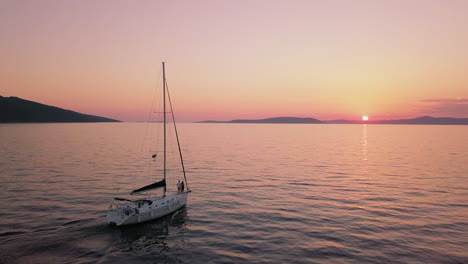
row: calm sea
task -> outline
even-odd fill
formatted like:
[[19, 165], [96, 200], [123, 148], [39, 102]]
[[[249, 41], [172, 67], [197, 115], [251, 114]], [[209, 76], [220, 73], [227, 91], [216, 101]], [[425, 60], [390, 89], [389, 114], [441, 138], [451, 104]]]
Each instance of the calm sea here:
[[[468, 263], [468, 126], [329, 125], [209, 124], [180, 124], [179, 128], [190, 187], [193, 191], [185, 208], [164, 218], [143, 224], [122, 228], [111, 227], [106, 224], [105, 216], [113, 197], [123, 195], [132, 189], [146, 183], [143, 178], [149, 174], [147, 164], [153, 162], [141, 140], [147, 133], [147, 123], [120, 123], [116, 124], [0, 124], [0, 263], [7, 263]], [[169, 180], [169, 187], [175, 187], [178, 177]]]

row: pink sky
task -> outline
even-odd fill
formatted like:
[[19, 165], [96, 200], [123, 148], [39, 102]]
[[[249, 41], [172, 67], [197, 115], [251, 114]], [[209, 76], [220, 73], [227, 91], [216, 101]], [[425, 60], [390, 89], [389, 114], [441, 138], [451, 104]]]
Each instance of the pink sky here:
[[341, 1], [220, 1], [42, 1], [3, 0], [0, 4], [0, 35], [0, 95], [19, 97], [81, 112], [130, 121], [144, 121], [154, 85], [160, 77], [161, 61], [167, 61], [167, 75], [177, 116], [182, 122], [213, 119], [222, 120], [284, 116], [314, 117], [320, 119], [359, 119], [362, 114], [373, 118], [404, 118], [422, 115], [468, 117], [468, 15], [468, 0], [432, 1], [428, 0], [386, 1], [371, 0]]

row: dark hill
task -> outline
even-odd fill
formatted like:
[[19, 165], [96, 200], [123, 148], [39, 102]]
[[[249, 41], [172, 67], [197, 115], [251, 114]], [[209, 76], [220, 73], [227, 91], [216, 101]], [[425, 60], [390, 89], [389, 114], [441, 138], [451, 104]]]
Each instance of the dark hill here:
[[409, 119], [381, 120], [373, 120], [369, 121], [355, 120], [328, 120], [324, 122], [332, 124], [395, 124], [418, 125], [468, 125], [468, 118], [461, 118], [443, 117], [439, 117], [423, 116], [420, 117]]
[[0, 96], [0, 123], [35, 123], [58, 122], [120, 122], [120, 121], [103, 117], [88, 115], [76, 112], [42, 104], [35, 102], [26, 100], [16, 97], [4, 97]]
[[412, 124], [435, 125], [468, 125], [468, 118], [459, 118], [443, 117], [439, 117], [423, 116], [418, 118], [410, 119], [388, 120], [380, 120], [372, 122], [372, 123], [379, 124]]
[[264, 123], [273, 124], [277, 123], [280, 124], [307, 124], [324, 123], [324, 122], [317, 119], [311, 118], [286, 117], [272, 117], [274, 118], [260, 119], [242, 119], [227, 121], [218, 121], [210, 120], [197, 122], [200, 123]]
[[288, 117], [272, 117], [274, 118], [260, 119], [256, 119], [252, 120], [246, 119], [233, 120], [228, 123], [276, 123], [295, 124], [304, 124], [319, 123], [323, 123], [323, 122], [317, 119], [312, 118], [308, 118]]
[[338, 120], [332, 120], [322, 121], [317, 119], [311, 118], [285, 117], [278, 117], [263, 119], [242, 119], [227, 121], [218, 121], [214, 120], [200, 121], [195, 123], [268, 123], [272, 124], [276, 123], [281, 124], [313, 124], [317, 123], [336, 124], [401, 124], [428, 125], [468, 125], [468, 118], [437, 117], [425, 116], [411, 119], [385, 120], [374, 120], [370, 121], [354, 120], [346, 120], [342, 119]]

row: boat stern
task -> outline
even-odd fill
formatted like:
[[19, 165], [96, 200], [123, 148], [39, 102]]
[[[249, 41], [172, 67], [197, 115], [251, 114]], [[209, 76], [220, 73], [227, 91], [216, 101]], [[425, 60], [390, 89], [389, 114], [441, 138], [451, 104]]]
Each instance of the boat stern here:
[[130, 220], [135, 214], [135, 210], [133, 208], [127, 207], [117, 207], [117, 208], [109, 210], [106, 216], [107, 221], [110, 225], [115, 226], [119, 226], [124, 224]]

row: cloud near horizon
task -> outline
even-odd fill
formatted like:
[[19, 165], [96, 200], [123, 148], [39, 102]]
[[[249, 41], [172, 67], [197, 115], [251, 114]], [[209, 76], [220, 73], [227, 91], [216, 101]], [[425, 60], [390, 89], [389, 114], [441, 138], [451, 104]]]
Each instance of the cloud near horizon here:
[[439, 98], [434, 99], [426, 99], [419, 101], [425, 104], [420, 107], [420, 112], [430, 115], [444, 115], [454, 117], [468, 117], [468, 99], [461, 98], [455, 99]]
[[442, 99], [430, 99], [420, 100], [420, 102], [425, 102], [442, 103], [468, 103], [468, 99], [461, 98], [457, 99], [448, 99], [444, 98]]

